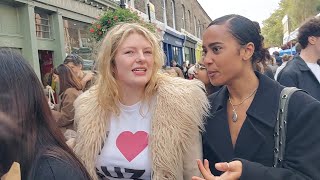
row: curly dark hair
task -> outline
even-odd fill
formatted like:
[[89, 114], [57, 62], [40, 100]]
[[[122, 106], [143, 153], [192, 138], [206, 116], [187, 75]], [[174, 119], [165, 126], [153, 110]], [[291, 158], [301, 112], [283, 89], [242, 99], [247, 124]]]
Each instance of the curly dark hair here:
[[302, 48], [303, 49], [305, 49], [307, 47], [308, 43], [308, 38], [311, 36], [320, 37], [320, 17], [314, 17], [304, 23], [299, 29], [298, 37], [298, 41]]

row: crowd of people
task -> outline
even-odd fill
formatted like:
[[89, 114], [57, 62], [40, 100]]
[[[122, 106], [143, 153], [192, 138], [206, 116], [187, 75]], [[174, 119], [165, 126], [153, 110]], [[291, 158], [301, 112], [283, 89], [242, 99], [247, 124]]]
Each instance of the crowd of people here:
[[[301, 46], [301, 52], [293, 57], [287, 55], [280, 57], [276, 51], [272, 57], [264, 45], [259, 25], [243, 16], [231, 14], [214, 19], [205, 30], [203, 36], [203, 57], [194, 65], [184, 63], [181, 67], [174, 59], [167, 67], [167, 59], [160, 46], [160, 40], [146, 28], [134, 23], [122, 23], [114, 26], [103, 39], [98, 56], [96, 73], [82, 71], [83, 62], [80, 56], [73, 54], [67, 56], [62, 64], [54, 68], [51, 79], [59, 86], [56, 90], [59, 103], [52, 107], [49, 106], [51, 99], [47, 97], [41, 83], [30, 65], [18, 52], [0, 48], [0, 177], [5, 180], [27, 179], [68, 180], [128, 179], [219, 180], [256, 179], [274, 180], [319, 179], [320, 175], [320, 140], [318, 130], [320, 126], [320, 38], [320, 18], [313, 18], [305, 23], [299, 30], [298, 41]], [[278, 118], [277, 112], [284, 113], [280, 108], [279, 101], [288, 97], [280, 96], [285, 86], [299, 88], [304, 90], [295, 92], [290, 98], [284, 130], [286, 140], [282, 160], [273, 157], [280, 150], [275, 146], [276, 130]], [[17, 163], [19, 171], [11, 171]], [[279, 67], [273, 64], [274, 60]]]

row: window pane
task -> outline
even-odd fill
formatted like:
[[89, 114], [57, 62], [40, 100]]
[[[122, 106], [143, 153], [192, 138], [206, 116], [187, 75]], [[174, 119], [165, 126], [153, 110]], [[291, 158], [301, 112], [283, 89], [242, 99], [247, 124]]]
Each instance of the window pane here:
[[50, 38], [50, 33], [48, 32], [43, 32], [42, 35], [43, 33], [43, 37], [41, 38]]
[[35, 12], [35, 16], [36, 32], [36, 36], [42, 38], [51, 38], [50, 29], [51, 29], [50, 24], [49, 14], [48, 14], [41, 12]]

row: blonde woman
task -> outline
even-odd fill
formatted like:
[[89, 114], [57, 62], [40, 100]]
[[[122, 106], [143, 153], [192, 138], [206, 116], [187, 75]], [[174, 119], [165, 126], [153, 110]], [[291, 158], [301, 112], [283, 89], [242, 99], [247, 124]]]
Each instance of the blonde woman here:
[[200, 131], [203, 127], [203, 119], [208, 110], [208, 104], [203, 85], [198, 81], [190, 81], [179, 78], [174, 78], [158, 73], [163, 63], [163, 54], [159, 45], [160, 41], [148, 29], [136, 24], [120, 24], [111, 29], [104, 39], [102, 45], [98, 59], [99, 78], [97, 84], [80, 96], [75, 102], [75, 119], [78, 129], [75, 148], [75, 153], [81, 158], [90, 174], [95, 180], [100, 179], [173, 179], [178, 180], [191, 179], [192, 175], [200, 173], [197, 167], [196, 159], [202, 158]]

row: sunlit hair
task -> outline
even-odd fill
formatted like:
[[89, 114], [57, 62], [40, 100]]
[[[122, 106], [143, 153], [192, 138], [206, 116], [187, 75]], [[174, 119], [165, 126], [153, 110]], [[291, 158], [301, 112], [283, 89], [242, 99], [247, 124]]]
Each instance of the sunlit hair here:
[[143, 100], [148, 100], [154, 93], [156, 89], [156, 83], [159, 76], [158, 73], [163, 63], [163, 54], [162, 50], [160, 46], [160, 39], [154, 34], [147, 29], [138, 24], [132, 23], [121, 23], [112, 28], [107, 34], [102, 43], [101, 48], [98, 54], [98, 67], [99, 75], [97, 83], [97, 87], [99, 104], [107, 110], [119, 115], [120, 111], [117, 105], [120, 99], [119, 94], [119, 87], [116, 81], [114, 71], [115, 73], [115, 57], [119, 47], [126, 39], [130, 35], [136, 33], [143, 36], [151, 44], [154, 63], [152, 73], [150, 81], [146, 84]]

